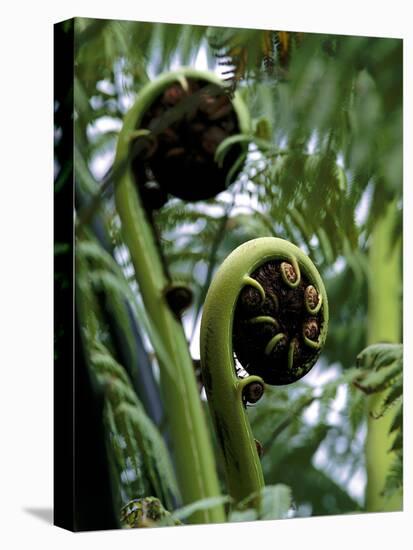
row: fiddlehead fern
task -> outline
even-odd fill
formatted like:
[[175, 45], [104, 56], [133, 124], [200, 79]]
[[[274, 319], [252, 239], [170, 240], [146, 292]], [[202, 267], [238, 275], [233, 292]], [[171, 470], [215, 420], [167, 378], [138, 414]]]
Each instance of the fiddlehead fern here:
[[226, 188], [236, 177], [241, 168], [239, 159], [244, 147], [238, 142], [232, 143], [221, 163], [216, 162], [215, 154], [219, 146], [230, 137], [250, 132], [250, 119], [244, 104], [237, 94], [230, 100], [220, 80], [211, 73], [183, 67], [178, 71], [165, 74], [144, 88], [128, 119], [134, 124], [129, 135], [132, 172], [144, 205], [149, 209], [158, 210], [167, 200], [170, 195], [189, 201], [203, 200], [213, 197]]
[[[264, 484], [256, 443], [252, 435], [245, 409], [247, 402], [257, 402], [263, 393], [265, 383], [277, 385], [292, 383], [308, 373], [318, 358], [326, 337], [328, 324], [328, 302], [323, 282], [313, 263], [299, 248], [285, 240], [274, 238], [259, 238], [241, 245], [225, 260], [213, 280], [206, 299], [201, 327], [201, 362], [203, 378], [211, 412], [224, 458], [230, 495], [237, 501], [259, 490]], [[249, 375], [241, 379], [236, 375], [235, 356]]]
[[[210, 84], [215, 91], [222, 85], [217, 77], [206, 72], [183, 68], [178, 71], [165, 74], [144, 86], [125, 118], [118, 142], [113, 172], [118, 174], [115, 187], [115, 199], [117, 212], [121, 221], [123, 237], [128, 248], [147, 315], [158, 336], [158, 344], [154, 345], [159, 356], [160, 380], [174, 451], [177, 476], [184, 504], [219, 495], [219, 488], [212, 450], [202, 409], [187, 343], [179, 314], [192, 298], [185, 288], [172, 288], [170, 279], [149, 214], [164, 203], [169, 193], [187, 200], [198, 200], [217, 192], [216, 188], [206, 188], [198, 185], [206, 180], [197, 177], [198, 172], [188, 168], [185, 155], [178, 154], [167, 140], [177, 129], [173, 125], [193, 126], [192, 114], [205, 103], [210, 106], [218, 107], [214, 99], [203, 95]], [[225, 517], [222, 505], [218, 504], [211, 509], [196, 511], [190, 519], [194, 522], [222, 522]], [[239, 96], [235, 96], [231, 104], [239, 124], [236, 130], [248, 132], [249, 120], [246, 108]], [[213, 109], [208, 115], [213, 127], [218, 121], [227, 122], [225, 112]], [[210, 148], [201, 140], [207, 148], [209, 166], [212, 171], [218, 164], [214, 159], [214, 147]], [[157, 175], [157, 181], [153, 182], [147, 178], [146, 167]], [[233, 166], [228, 165], [224, 180], [225, 184], [233, 172]], [[196, 91], [191, 92], [191, 82], [204, 84]], [[159, 101], [164, 103], [163, 108], [156, 114]], [[160, 159], [157, 154], [163, 151], [164, 156]], [[217, 178], [211, 176], [214, 186]], [[182, 139], [175, 135], [172, 139]], [[175, 164], [176, 157], [181, 159]], [[163, 170], [168, 165], [171, 169]]]

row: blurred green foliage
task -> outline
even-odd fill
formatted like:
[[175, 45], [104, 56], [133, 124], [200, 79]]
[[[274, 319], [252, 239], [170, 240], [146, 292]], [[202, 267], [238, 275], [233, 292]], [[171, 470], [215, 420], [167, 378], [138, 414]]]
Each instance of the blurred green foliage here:
[[[214, 199], [190, 204], [174, 198], [152, 216], [164, 260], [173, 278], [190, 284], [195, 296], [194, 306], [183, 318], [189, 340], [194, 338], [205, 295], [215, 269], [233, 248], [251, 238], [272, 235], [292, 240], [310, 255], [325, 281], [331, 309], [330, 330], [317, 374], [293, 387], [270, 388], [261, 402], [250, 411], [254, 433], [264, 446], [262, 464], [267, 485], [286, 484], [291, 488], [292, 500], [282, 488], [271, 494], [283, 511], [270, 517], [284, 517], [289, 508], [293, 515], [337, 514], [363, 510], [363, 485], [365, 478], [363, 439], [366, 428], [365, 394], [354, 386], [356, 357], [366, 345], [369, 235], [389, 203], [395, 199], [399, 206], [392, 237], [395, 243], [402, 238], [402, 40], [389, 39], [118, 21], [75, 19], [75, 171], [80, 215], [85, 204], [97, 197], [90, 229], [94, 236], [77, 248], [90, 261], [88, 278], [98, 304], [102, 296], [119, 297], [133, 306], [131, 314], [138, 326], [156, 378], [156, 364], [152, 352], [162, 353], [162, 345], [145, 315], [133, 277], [133, 269], [119, 231], [119, 222], [112, 199], [114, 184], [110, 169], [122, 117], [148, 79], [176, 66], [206, 62], [211, 70], [227, 71], [228, 86], [239, 90], [251, 113], [254, 128], [246, 161], [237, 181]], [[108, 389], [107, 414], [108, 448], [114, 464], [113, 481], [124, 505], [132, 499], [154, 496], [170, 511], [180, 503], [169, 464], [167, 418], [157, 426], [149, 419], [150, 411], [144, 408], [116, 354], [110, 327], [95, 304], [98, 329], [94, 349], [90, 349], [90, 366]], [[128, 339], [133, 341], [130, 318], [119, 300], [113, 317]], [[93, 226], [97, 219], [105, 228], [114, 253], [105, 252]], [[268, 516], [251, 511], [232, 512], [232, 521]], [[401, 473], [399, 460], [386, 490], [401, 484]], [[394, 395], [402, 390], [399, 376]], [[393, 430], [401, 432], [401, 417]], [[136, 376], [144, 376], [138, 365]]]

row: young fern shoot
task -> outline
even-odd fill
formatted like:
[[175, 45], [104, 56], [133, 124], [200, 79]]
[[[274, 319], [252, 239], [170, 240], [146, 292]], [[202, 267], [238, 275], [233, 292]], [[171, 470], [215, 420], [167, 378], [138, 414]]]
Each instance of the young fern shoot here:
[[[246, 413], [246, 402], [258, 402], [264, 392], [265, 384], [280, 385], [292, 383], [306, 375], [318, 359], [326, 338], [328, 326], [328, 301], [323, 281], [311, 260], [297, 247], [288, 241], [271, 237], [254, 239], [240, 246], [228, 256], [218, 271], [211, 285], [206, 298], [201, 326], [201, 368], [209, 405], [224, 460], [229, 494], [237, 502], [261, 490], [264, 482], [257, 448]], [[249, 375], [241, 379], [236, 375], [235, 356]]]
[[[222, 173], [214, 158], [215, 150], [224, 138], [236, 131], [249, 133], [249, 118], [244, 104], [238, 95], [230, 102], [224, 95], [225, 103], [219, 98], [224, 94], [219, 78], [210, 73], [182, 67], [179, 71], [164, 74], [146, 85], [140, 92], [136, 101], [127, 114], [118, 141], [114, 171], [119, 174], [115, 188], [115, 200], [125, 242], [128, 248], [145, 309], [152, 327], [153, 344], [157, 355], [160, 369], [160, 382], [173, 448], [177, 476], [183, 504], [189, 504], [207, 498], [219, 496], [220, 491], [210, 439], [202, 408], [192, 362], [180, 317], [181, 310], [191, 301], [191, 294], [181, 285], [173, 285], [152, 224], [152, 211], [160, 208], [172, 196], [186, 200], [201, 200], [213, 196], [225, 187], [231, 167], [230, 161]], [[189, 521], [197, 523], [225, 522], [225, 510], [219, 502], [215, 507], [194, 512]], [[189, 132], [192, 137], [188, 144], [186, 138]]]

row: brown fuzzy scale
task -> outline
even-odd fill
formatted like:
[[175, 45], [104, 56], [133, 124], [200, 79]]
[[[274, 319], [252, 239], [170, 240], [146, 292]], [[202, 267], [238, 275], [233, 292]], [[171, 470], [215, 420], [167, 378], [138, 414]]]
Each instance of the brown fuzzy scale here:
[[[281, 261], [270, 261], [258, 268], [251, 276], [261, 284], [265, 292], [266, 299], [263, 303], [257, 290], [250, 286], [244, 287], [237, 302], [234, 319], [233, 343], [234, 351], [239, 361], [248, 373], [261, 376], [266, 383], [277, 385], [292, 383], [306, 374], [310, 369], [309, 363], [318, 357], [320, 351], [305, 344], [303, 337], [304, 327], [310, 339], [317, 340], [323, 325], [322, 309], [315, 315], [309, 315], [305, 306], [304, 292], [311, 282], [302, 272], [299, 285], [295, 288], [288, 287], [281, 274]], [[254, 323], [248, 322], [253, 318], [259, 316], [271, 316], [280, 324], [278, 329], [271, 323], [266, 322]], [[266, 346], [276, 333], [283, 333], [286, 337], [281, 339], [267, 355], [265, 351]], [[288, 370], [288, 356], [290, 344], [294, 339], [296, 343], [292, 370]]]
[[174, 83], [160, 94], [146, 111], [138, 127], [151, 129], [154, 137], [150, 147], [144, 137], [137, 138], [138, 146], [132, 151], [132, 170], [140, 190], [145, 184], [148, 172], [153, 174], [154, 178], [163, 192], [188, 201], [204, 200], [213, 197], [225, 189], [227, 176], [242, 150], [240, 145], [235, 145], [229, 149], [220, 168], [213, 158], [220, 143], [232, 134], [236, 134], [240, 131], [237, 116], [230, 101], [224, 91], [216, 85], [201, 80], [187, 79], [189, 89], [185, 91], [179, 83]]

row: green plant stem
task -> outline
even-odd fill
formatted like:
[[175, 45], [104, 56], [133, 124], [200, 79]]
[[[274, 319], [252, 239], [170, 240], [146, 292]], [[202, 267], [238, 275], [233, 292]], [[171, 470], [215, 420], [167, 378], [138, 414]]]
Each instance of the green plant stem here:
[[[164, 276], [160, 259], [157, 254], [154, 238], [144, 218], [144, 214], [129, 177], [126, 176], [118, 185], [116, 195], [118, 212], [121, 217], [124, 236], [130, 252], [140, 290], [147, 311], [163, 341], [170, 363], [166, 364], [159, 360], [161, 375], [161, 389], [168, 421], [170, 429], [180, 490], [185, 504], [208, 497], [220, 495], [213, 456], [194, 375], [192, 362], [181, 323], [170, 310], [163, 295], [163, 290], [168, 282]], [[216, 508], [199, 512], [192, 518], [194, 522], [215, 522], [224, 521], [225, 517], [221, 505]]]
[[[401, 245], [400, 240], [395, 246], [393, 240], [393, 231], [397, 208], [394, 201], [388, 208], [384, 216], [378, 220], [372, 233], [371, 237], [369, 261], [370, 267], [368, 319], [368, 344], [374, 344], [379, 342], [398, 343], [401, 339]], [[372, 418], [370, 413], [378, 410], [379, 406], [385, 396], [385, 391], [369, 397], [368, 408], [369, 413], [368, 422], [368, 432], [365, 449], [367, 476], [366, 501], [366, 509], [371, 512], [400, 510], [402, 506], [402, 495], [398, 492], [388, 499], [381, 495], [389, 469], [394, 459], [394, 453], [388, 453], [392, 440], [388, 432], [393, 419], [393, 414], [389, 413], [379, 419]]]
[[[169, 364], [159, 358], [161, 388], [170, 429], [178, 481], [184, 504], [215, 496], [220, 494], [212, 447], [202, 409], [188, 346], [181, 323], [170, 309], [165, 299], [164, 290], [168, 284], [158, 252], [153, 232], [142, 206], [129, 166], [120, 176], [116, 184], [115, 198], [117, 210], [121, 220], [123, 234], [130, 253], [140, 291], [148, 314], [160, 335], [169, 358]], [[144, 112], [160, 93], [170, 84], [190, 78], [205, 80], [219, 84], [220, 80], [209, 73], [187, 69], [182, 69], [174, 73], [167, 73], [144, 87], [134, 105], [126, 116], [119, 138], [114, 170], [123, 164], [128, 157], [130, 150], [131, 138], [138, 128]], [[195, 523], [222, 522], [226, 520], [222, 503], [214, 507], [196, 512], [190, 519]], [[246, 114], [244, 104], [236, 97], [233, 103], [240, 120], [240, 126], [245, 128]]]
[[[320, 345], [324, 344], [328, 323], [328, 309], [327, 296], [320, 276], [309, 258], [293, 244], [281, 239], [269, 237], [252, 240], [240, 246], [229, 255], [216, 274], [209, 290], [205, 303], [201, 326], [201, 364], [208, 402], [223, 456], [229, 493], [237, 503], [254, 493], [258, 494], [264, 485], [264, 481], [260, 461], [242, 397], [243, 389], [254, 381], [265, 385], [259, 376], [250, 376], [244, 379], [238, 378], [235, 370], [232, 340], [233, 318], [238, 297], [245, 284], [251, 284], [250, 275], [261, 265], [269, 261], [279, 259], [294, 259], [302, 270], [317, 287], [322, 296], [324, 312], [324, 324], [320, 339]], [[279, 368], [285, 367], [280, 364]]]

